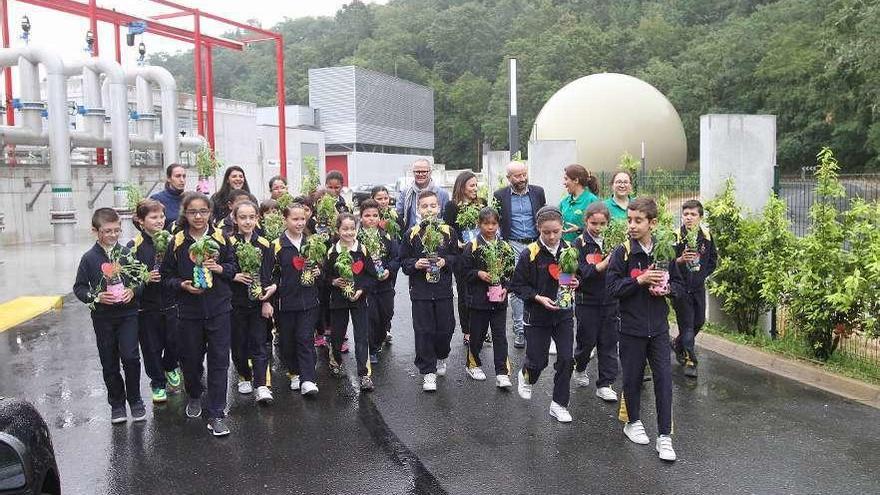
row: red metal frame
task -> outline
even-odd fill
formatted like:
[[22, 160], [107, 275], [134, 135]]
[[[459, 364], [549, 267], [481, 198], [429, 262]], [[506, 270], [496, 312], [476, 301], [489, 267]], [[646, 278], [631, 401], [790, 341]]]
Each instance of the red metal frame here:
[[[279, 147], [280, 175], [287, 177], [286, 154], [286, 120], [285, 103], [283, 37], [278, 33], [266, 30], [167, 0], [144, 0], [176, 9], [175, 12], [151, 16], [147, 25], [147, 32], [172, 39], [194, 44], [195, 93], [198, 133], [205, 136], [213, 150], [215, 142], [214, 123], [212, 49], [218, 47], [241, 51], [245, 45], [265, 41], [274, 41], [276, 45], [277, 93], [279, 129]], [[148, 21], [138, 17], [97, 6], [97, 0], [88, 0], [88, 4], [70, 0], [17, 0], [24, 3], [89, 18], [90, 28], [94, 35], [93, 56], [99, 55], [98, 21], [108, 22], [114, 25], [116, 60], [121, 63], [120, 26], [135, 21]], [[261, 35], [240, 41], [206, 35], [201, 32], [201, 17]], [[194, 24], [192, 32], [156, 21], [192, 15]], [[0, 0], [0, 13], [2, 17], [2, 39], [4, 48], [9, 46], [9, 22], [7, 12], [7, 0]], [[12, 89], [11, 68], [5, 68], [6, 105], [9, 110], [12, 106]], [[14, 112], [7, 111], [7, 125], [14, 125]], [[206, 112], [203, 111], [202, 88], [204, 78], [205, 89]], [[201, 49], [205, 49], [204, 68]]]

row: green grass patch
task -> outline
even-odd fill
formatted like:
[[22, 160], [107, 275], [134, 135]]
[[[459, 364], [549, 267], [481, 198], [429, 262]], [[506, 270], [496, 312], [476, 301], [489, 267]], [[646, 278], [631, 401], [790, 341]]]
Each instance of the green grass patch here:
[[841, 352], [835, 352], [827, 362], [817, 361], [805, 342], [792, 335], [784, 336], [775, 340], [761, 333], [754, 336], [733, 332], [719, 325], [708, 323], [702, 329], [707, 333], [721, 337], [733, 342], [753, 347], [789, 358], [814, 364], [830, 372], [880, 386], [880, 364], [858, 359]]

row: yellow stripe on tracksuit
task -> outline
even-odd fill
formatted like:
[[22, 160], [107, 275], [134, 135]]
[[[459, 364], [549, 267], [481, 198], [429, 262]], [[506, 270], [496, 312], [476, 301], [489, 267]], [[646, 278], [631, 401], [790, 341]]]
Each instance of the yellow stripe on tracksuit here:
[[467, 355], [467, 364], [468, 368], [473, 368], [478, 367], [475, 358], [470, 349], [471, 348], [468, 348]]
[[622, 422], [629, 423], [629, 417], [624, 393], [621, 390], [619, 401], [618, 419]]

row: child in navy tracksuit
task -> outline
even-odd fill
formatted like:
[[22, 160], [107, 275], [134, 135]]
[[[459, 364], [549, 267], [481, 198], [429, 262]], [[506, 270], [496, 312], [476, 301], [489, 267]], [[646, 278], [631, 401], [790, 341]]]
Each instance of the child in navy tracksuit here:
[[[696, 200], [688, 200], [682, 206], [682, 225], [679, 235], [679, 242], [676, 247], [677, 263], [683, 279], [683, 290], [673, 302], [679, 332], [672, 344], [677, 360], [684, 368], [684, 375], [691, 377], [697, 377], [697, 360], [695, 352], [695, 339], [705, 322], [706, 303], [705, 294], [705, 281], [715, 270], [717, 263], [717, 251], [708, 229], [701, 225], [704, 210], [702, 204]], [[696, 250], [687, 246], [688, 229], [697, 229]]]
[[399, 242], [379, 227], [380, 217], [380, 206], [375, 200], [367, 199], [360, 203], [361, 230], [358, 235], [362, 243], [368, 229], [376, 229], [380, 243], [379, 253], [370, 252], [375, 264], [380, 263], [382, 271], [381, 275], [377, 270], [377, 281], [374, 285], [369, 295], [370, 309], [370, 360], [372, 364], [378, 363], [379, 353], [388, 337], [394, 312], [395, 285], [400, 264], [399, 257]]
[[577, 322], [574, 381], [578, 386], [588, 387], [590, 380], [586, 369], [589, 363], [592, 350], [596, 348], [598, 361], [598, 377], [596, 381], [596, 396], [608, 402], [616, 401], [617, 397], [611, 386], [618, 374], [617, 344], [618, 320], [617, 300], [609, 296], [606, 287], [605, 275], [610, 258], [603, 256], [603, 246], [602, 231], [610, 220], [610, 212], [603, 202], [595, 202], [589, 205], [584, 215], [586, 229], [573, 243], [578, 250], [580, 284], [576, 293], [576, 312]]
[[655, 447], [662, 460], [674, 461], [676, 456], [672, 446], [672, 392], [666, 295], [673, 297], [681, 291], [681, 278], [675, 262], [668, 266], [668, 287], [665, 295], [656, 288], [664, 282], [665, 273], [656, 268], [652, 254], [655, 242], [652, 233], [657, 224], [657, 206], [652, 198], [638, 198], [630, 202], [627, 212], [630, 240], [612, 253], [606, 277], [606, 284], [609, 294], [619, 300], [620, 327], [619, 334], [619, 353], [623, 379], [623, 388], [618, 418], [625, 423], [624, 434], [637, 445], [651, 443], [640, 419], [641, 388], [646, 359], [652, 371], [659, 433]]
[[[239, 272], [235, 275], [232, 285], [232, 335], [231, 342], [232, 360], [239, 375], [238, 392], [246, 395], [256, 390], [255, 399], [258, 403], [272, 403], [273, 397], [269, 388], [271, 384], [268, 371], [269, 355], [268, 347], [269, 335], [269, 325], [267, 320], [273, 313], [270, 300], [276, 288], [272, 283], [272, 271], [275, 264], [270, 242], [255, 232], [258, 221], [258, 206], [250, 201], [236, 203], [231, 213], [234, 219], [236, 232], [228, 241], [238, 263]], [[243, 272], [242, 249], [244, 244], [249, 244], [260, 254], [256, 273], [247, 273]], [[254, 289], [254, 282], [259, 282], [259, 290]]]
[[[511, 286], [514, 293], [524, 301], [524, 330], [526, 341], [526, 353], [522, 368], [518, 375], [518, 394], [525, 399], [531, 399], [532, 385], [537, 382], [541, 372], [548, 364], [551, 339], [556, 342], [557, 352], [552, 399], [549, 414], [562, 423], [572, 422], [572, 418], [567, 408], [570, 396], [570, 382], [573, 365], [573, 309], [560, 309], [555, 303], [559, 288], [560, 254], [570, 245], [562, 239], [563, 218], [559, 209], [552, 206], [544, 206], [536, 213], [536, 224], [540, 235], [539, 240], [528, 245], [519, 257]], [[574, 278], [571, 285], [576, 289], [579, 282]]]
[[[423, 376], [423, 391], [432, 392], [437, 390], [436, 376], [446, 376], [451, 340], [455, 326], [452, 286], [452, 270], [455, 265], [458, 248], [457, 237], [451, 227], [437, 220], [440, 211], [439, 200], [434, 191], [422, 191], [417, 198], [417, 207], [422, 221], [411, 228], [404, 235], [400, 253], [402, 271], [409, 277], [409, 287], [412, 309], [416, 356], [414, 362]], [[436, 253], [431, 253], [424, 247], [424, 240], [429, 231], [440, 233], [440, 242]]]
[[[480, 381], [487, 379], [479, 356], [487, 334], [491, 326], [496, 382], [496, 387], [505, 389], [512, 386], [510, 379], [511, 366], [509, 361], [506, 334], [507, 308], [507, 290], [516, 260], [516, 253], [506, 242], [498, 238], [499, 215], [496, 210], [487, 207], [481, 210], [478, 219], [479, 236], [465, 245], [461, 258], [461, 272], [466, 279], [468, 286], [466, 293], [471, 335], [468, 344], [467, 366], [466, 371], [471, 378]], [[494, 281], [485, 254], [490, 244], [494, 249], [498, 279]]]
[[[146, 409], [140, 395], [140, 360], [138, 350], [138, 294], [140, 290], [140, 282], [126, 278], [119, 279], [111, 259], [128, 253], [128, 249], [117, 244], [122, 228], [118, 214], [112, 208], [98, 208], [92, 216], [92, 229], [97, 241], [81, 258], [73, 288], [73, 292], [80, 301], [90, 305], [97, 346], [111, 410], [111, 422], [115, 424], [127, 422], [126, 400], [128, 402], [133, 420], [142, 422], [146, 417]], [[120, 361], [124, 372], [124, 378], [120, 374]], [[120, 286], [120, 281], [128, 287]]]
[[304, 205], [295, 202], [282, 210], [287, 230], [273, 243], [274, 261], [273, 281], [278, 286], [275, 295], [275, 319], [280, 342], [281, 359], [288, 371], [291, 390], [299, 390], [303, 396], [311, 396], [318, 393], [319, 389], [316, 384], [316, 354], [313, 336], [320, 314], [317, 284], [304, 285], [302, 279], [305, 270], [312, 270], [316, 281], [320, 276], [320, 267], [309, 268], [303, 250], [308, 238], [304, 233], [308, 217]]
[[[201, 193], [190, 192], [185, 194], [181, 206], [182, 215], [178, 220], [179, 230], [173, 238], [171, 248], [165, 257], [161, 272], [167, 286], [177, 289], [179, 320], [180, 352], [186, 389], [189, 399], [186, 409], [187, 417], [196, 418], [201, 416], [203, 361], [207, 353], [207, 396], [208, 428], [214, 436], [223, 436], [230, 433], [223, 420], [225, 416], [227, 381], [231, 340], [230, 315], [232, 309], [230, 284], [237, 271], [232, 250], [220, 231], [214, 228], [210, 222], [212, 206], [210, 200]], [[206, 258], [202, 265], [205, 271], [209, 271], [213, 280], [210, 288], [198, 288], [194, 280], [196, 263], [188, 250], [194, 243], [204, 238], [216, 244], [216, 253]]]
[[[355, 357], [361, 390], [371, 391], [374, 387], [369, 359], [369, 340], [370, 330], [369, 315], [370, 307], [369, 294], [377, 279], [375, 267], [369, 253], [357, 239], [357, 219], [352, 213], [340, 213], [337, 218], [336, 227], [339, 239], [329, 250], [324, 272], [330, 284], [329, 304], [331, 327], [330, 371], [333, 376], [342, 377], [345, 373], [342, 358], [341, 346], [346, 335], [349, 321], [351, 318], [355, 343]], [[340, 266], [339, 261], [340, 256], [350, 256], [350, 261]], [[350, 278], [342, 277], [343, 270], [349, 271]]]
[[140, 231], [128, 245], [138, 260], [146, 265], [150, 271], [150, 278], [144, 287], [140, 302], [140, 309], [138, 317], [139, 337], [142, 350], [145, 371], [151, 381], [152, 399], [154, 403], [166, 402], [168, 391], [177, 391], [181, 384], [177, 345], [178, 324], [177, 305], [174, 292], [161, 283], [160, 267], [170, 243], [166, 241], [164, 250], [158, 253], [155, 240], [159, 236], [164, 235], [170, 238], [170, 234], [163, 230], [165, 222], [164, 206], [156, 200], [146, 199], [138, 204], [135, 213]]

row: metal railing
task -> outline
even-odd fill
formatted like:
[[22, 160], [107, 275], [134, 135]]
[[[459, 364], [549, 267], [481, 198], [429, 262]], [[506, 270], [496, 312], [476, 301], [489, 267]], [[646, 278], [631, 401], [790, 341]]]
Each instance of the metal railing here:
[[[802, 237], [808, 233], [810, 221], [809, 213], [810, 207], [816, 202], [816, 180], [808, 174], [802, 174], [798, 176], [783, 176], [778, 181], [779, 197], [785, 201], [788, 207], [788, 216], [791, 223], [791, 229], [797, 236]], [[839, 211], [843, 212], [848, 210], [853, 199], [861, 198], [867, 201], [880, 200], [880, 174], [841, 174], [840, 179], [845, 191], [845, 196], [834, 201]]]

